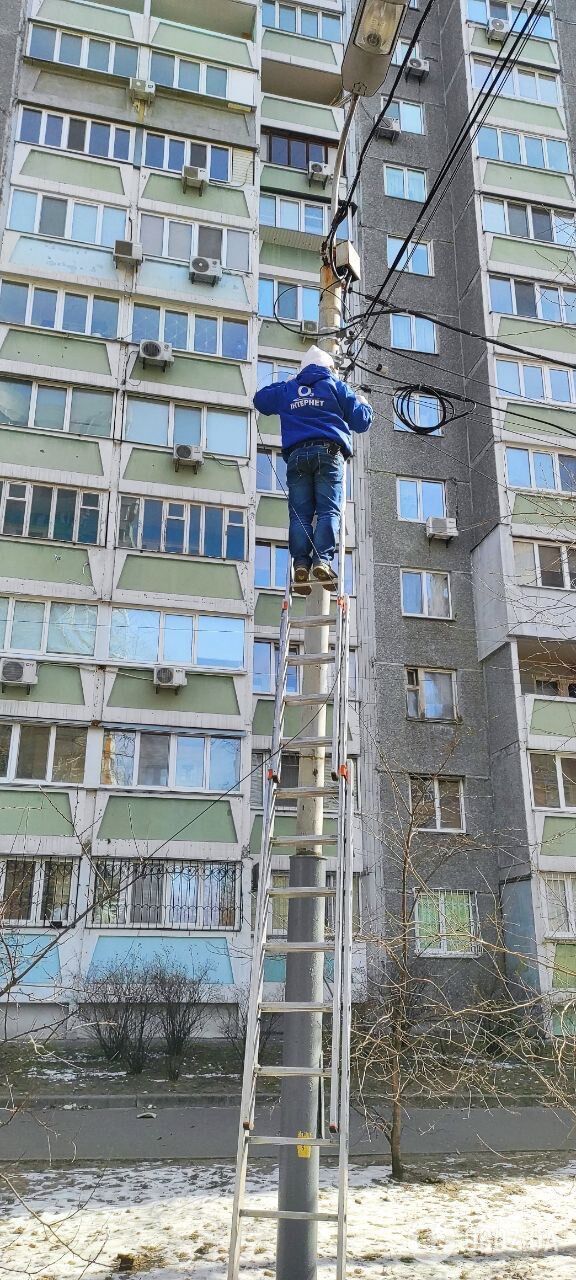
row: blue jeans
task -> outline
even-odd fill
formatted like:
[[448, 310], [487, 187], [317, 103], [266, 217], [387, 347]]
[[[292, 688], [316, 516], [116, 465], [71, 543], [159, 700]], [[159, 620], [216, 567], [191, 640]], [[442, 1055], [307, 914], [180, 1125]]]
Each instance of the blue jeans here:
[[311, 563], [331, 562], [337, 549], [342, 501], [342, 489], [344, 460], [341, 452], [332, 453], [329, 446], [320, 442], [296, 447], [288, 455], [287, 474], [289, 509], [289, 549], [294, 562], [309, 567]]

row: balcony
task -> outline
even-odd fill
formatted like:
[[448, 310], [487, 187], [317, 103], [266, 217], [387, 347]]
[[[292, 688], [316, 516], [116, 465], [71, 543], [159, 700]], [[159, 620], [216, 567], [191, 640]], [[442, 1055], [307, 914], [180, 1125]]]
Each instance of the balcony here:
[[264, 29], [262, 41], [262, 91], [290, 97], [294, 93], [295, 76], [297, 76], [298, 94], [311, 102], [329, 105], [337, 97], [340, 85], [340, 69], [342, 57], [342, 44], [316, 39], [307, 38], [298, 34], [274, 29]]

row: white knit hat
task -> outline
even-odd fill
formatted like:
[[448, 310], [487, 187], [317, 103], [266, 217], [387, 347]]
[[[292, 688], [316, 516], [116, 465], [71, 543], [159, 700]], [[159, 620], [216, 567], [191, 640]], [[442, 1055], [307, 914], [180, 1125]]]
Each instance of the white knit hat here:
[[327, 352], [321, 349], [317, 345], [312, 345], [303, 358], [299, 368], [299, 373], [310, 364], [320, 365], [333, 370], [335, 366], [333, 357]]

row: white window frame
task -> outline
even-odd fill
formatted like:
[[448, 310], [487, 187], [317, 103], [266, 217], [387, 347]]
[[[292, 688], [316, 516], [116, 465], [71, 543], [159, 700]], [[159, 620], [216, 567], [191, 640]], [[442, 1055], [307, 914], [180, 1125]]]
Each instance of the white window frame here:
[[[443, 571], [432, 571], [424, 569], [402, 567], [400, 571], [400, 594], [401, 606], [403, 606], [403, 573], [420, 574], [422, 586], [421, 591], [424, 609], [422, 613], [407, 613], [401, 607], [402, 617], [429, 618], [444, 621], [448, 621], [453, 618], [451, 584], [451, 574]], [[428, 593], [426, 589], [426, 578], [434, 576], [445, 578], [448, 589], [448, 600], [449, 612], [445, 615], [437, 615], [429, 612], [429, 606]]]
[[[539, 320], [546, 324], [553, 325], [567, 325], [573, 328], [576, 324], [576, 286], [563, 286], [555, 282], [545, 283], [514, 276], [503, 276], [492, 272], [489, 276], [489, 285], [492, 280], [505, 281], [510, 284], [513, 307], [513, 312], [501, 312], [493, 309], [490, 297], [490, 306], [491, 314], [498, 315], [512, 315], [528, 322]], [[528, 284], [534, 288], [536, 311], [536, 316], [526, 316], [517, 311], [516, 290], [516, 284]], [[555, 291], [558, 295], [561, 318], [557, 320], [546, 318], [542, 313], [542, 295]], [[567, 306], [565, 295], [567, 291], [575, 294], [575, 300], [573, 306]]]
[[[423, 485], [431, 483], [442, 487], [443, 501], [443, 514], [445, 517], [447, 508], [446, 493], [446, 485], [445, 481], [437, 479], [430, 480], [426, 477], [397, 476], [396, 481], [397, 513], [397, 517], [399, 521], [409, 523], [425, 523], [428, 518], [423, 512]], [[417, 500], [417, 505], [418, 509], [416, 517], [412, 518], [401, 515], [401, 487], [402, 483], [408, 483], [416, 486]]]
[[[136, 863], [134, 859], [99, 856], [94, 861], [91, 877], [90, 902], [94, 905], [86, 919], [87, 927], [97, 929], [101, 932], [121, 928], [164, 930], [170, 933], [186, 930], [204, 934], [237, 931], [240, 926], [240, 910], [242, 867], [240, 862], [227, 859], [204, 861], [192, 859], [150, 859], [144, 866], [144, 873], [158, 867], [162, 895], [158, 920], [134, 920], [135, 891], [139, 878], [136, 873]], [[214, 905], [207, 892], [209, 877], [215, 867], [234, 868], [234, 924], [213, 923], [208, 917]], [[193, 870], [196, 896], [196, 922], [189, 920], [181, 921], [173, 919], [170, 914], [172, 879], [186, 870]], [[100, 905], [97, 901], [99, 878], [111, 870], [120, 874], [118, 891], [111, 891], [107, 900]], [[106, 920], [106, 911], [117, 916], [115, 920]]]
[[[546, 930], [546, 935], [554, 939], [571, 939], [576, 937], [576, 874], [567, 872], [548, 872], [543, 875]], [[558, 882], [563, 885], [568, 919], [568, 930], [553, 929], [551, 921], [551, 904], [550, 900], [553, 893], [553, 885]]]
[[[410, 240], [404, 251], [404, 255], [394, 269], [399, 271], [424, 277], [434, 276], [433, 249], [432, 241], [427, 242], [414, 240]], [[387, 264], [390, 268], [403, 242], [403, 237], [387, 234]], [[426, 253], [426, 262], [427, 272], [416, 271], [414, 264], [414, 256], [416, 249], [424, 249]], [[395, 251], [391, 248], [392, 242], [398, 242], [398, 246]]]
[[[423, 178], [424, 186], [424, 200], [427, 196], [427, 170], [409, 166], [405, 166], [398, 164], [384, 163], [384, 193], [388, 198], [403, 199], [413, 203], [421, 203], [420, 199], [415, 200], [407, 194], [408, 184], [408, 176], [411, 174], [417, 174]], [[387, 190], [387, 174], [389, 170], [402, 173], [403, 177], [403, 196], [391, 195]]]
[[[47, 285], [34, 285], [21, 281], [12, 281], [4, 277], [0, 281], [0, 288], [3, 283], [21, 285], [27, 289], [27, 299], [25, 317], [23, 321], [3, 321], [7, 326], [26, 327], [54, 332], [69, 332], [105, 342], [113, 342], [118, 340], [118, 333], [112, 337], [103, 337], [92, 333], [93, 309], [95, 299], [114, 303], [117, 308], [117, 321], [116, 330], [118, 331], [120, 319], [120, 301], [118, 297], [88, 293], [81, 289], [77, 292], [73, 288], [55, 289], [47, 281]], [[56, 300], [54, 326], [36, 325], [32, 319], [34, 303], [34, 296], [36, 289], [54, 294]], [[65, 303], [67, 295], [75, 297], [82, 297], [86, 302], [86, 315], [85, 326], [83, 330], [67, 330], [63, 327]]]
[[[101, 765], [99, 786], [107, 791], [128, 791], [163, 793], [167, 791], [189, 794], [205, 793], [219, 795], [221, 791], [209, 789], [211, 744], [216, 739], [234, 740], [239, 743], [238, 767], [239, 777], [234, 787], [228, 791], [236, 796], [242, 784], [240, 759], [242, 738], [237, 732], [188, 732], [165, 729], [157, 731], [132, 728], [108, 728], [103, 731], [102, 738]], [[102, 765], [104, 761], [104, 742], [107, 734], [116, 733], [126, 736], [131, 735], [134, 740], [132, 779], [130, 783], [107, 782], [102, 780]], [[168, 774], [166, 783], [161, 785], [138, 782], [141, 742], [143, 736], [149, 737], [169, 737]], [[202, 782], [199, 787], [186, 787], [176, 782], [177, 745], [179, 738], [199, 738], [203, 740], [203, 771]]]
[[[162, 236], [162, 251], [161, 255], [152, 254], [144, 250], [144, 257], [156, 261], [164, 260], [189, 263], [192, 257], [197, 256], [199, 232], [204, 229], [220, 231], [222, 238], [222, 264], [231, 274], [246, 275], [251, 271], [251, 239], [250, 232], [241, 227], [230, 227], [216, 223], [200, 223], [157, 213], [151, 210], [141, 210], [140, 215], [140, 228], [143, 217], [151, 217], [163, 223]], [[170, 223], [190, 228], [191, 234], [191, 249], [189, 258], [177, 258], [168, 254], [169, 243]], [[248, 264], [245, 269], [228, 266], [228, 236], [231, 231], [240, 233], [246, 236], [248, 251]], [[139, 237], [142, 241], [142, 231]]]
[[[201, 312], [194, 312], [182, 309], [180, 304], [172, 307], [166, 303], [161, 304], [133, 301], [132, 306], [132, 328], [135, 314], [135, 307], [140, 306], [158, 312], [158, 340], [154, 334], [152, 339], [163, 341], [164, 337], [166, 317], [167, 312], [179, 314], [186, 317], [187, 330], [185, 347], [175, 347], [175, 351], [184, 351], [210, 359], [216, 357], [242, 363], [250, 362], [250, 339], [249, 326], [242, 314], [235, 315], [211, 315]], [[246, 356], [232, 356], [223, 354], [223, 325], [227, 322], [243, 325], [246, 331]], [[205, 319], [216, 320], [216, 351], [211, 353], [195, 349], [194, 343], [195, 337], [195, 324], [197, 319]]]
[[[52, 865], [63, 865], [71, 867], [70, 889], [67, 903], [59, 906], [62, 924], [69, 924], [72, 918], [77, 894], [80, 859], [72, 857], [44, 857], [30, 858], [8, 853], [0, 856], [0, 905], [3, 927], [7, 925], [16, 925], [20, 928], [33, 927], [50, 928], [50, 922], [42, 914], [42, 902], [47, 869]], [[31, 898], [31, 906], [30, 915], [26, 917], [4, 915], [4, 899], [7, 862], [15, 862], [19, 864], [30, 863], [34, 868]]]
[[232, 453], [227, 453], [209, 448], [207, 443], [208, 425], [208, 416], [210, 412], [215, 411], [225, 414], [228, 410], [228, 406], [222, 407], [214, 405], [198, 404], [189, 401], [154, 399], [150, 397], [129, 393], [126, 398], [123, 427], [123, 439], [125, 439], [127, 405], [129, 401], [136, 403], [140, 400], [147, 404], [156, 403], [168, 406], [168, 429], [166, 444], [154, 443], [148, 445], [142, 441], [132, 440], [128, 442], [143, 448], [149, 447], [155, 449], [164, 448], [173, 449], [174, 445], [175, 418], [176, 410], [181, 408], [186, 409], [197, 410], [200, 414], [200, 445], [203, 451], [215, 457], [225, 457], [244, 458], [248, 456], [249, 450], [250, 431], [249, 414], [242, 409], [230, 409], [230, 413], [236, 415], [245, 414], [246, 420], [246, 432], [247, 450], [241, 453], [237, 449]]
[[[329, 215], [329, 205], [310, 199], [300, 199], [282, 194], [261, 190], [260, 197], [275, 201], [275, 223], [268, 223], [260, 219], [260, 227], [273, 226], [279, 229], [297, 231], [309, 235], [321, 234], [325, 235], [329, 229], [330, 222]], [[305, 226], [306, 216], [306, 210], [309, 206], [322, 212], [322, 232], [311, 231]], [[298, 226], [294, 228], [285, 226], [281, 219], [281, 207], [284, 203], [295, 206], [298, 211]], [[337, 235], [346, 239], [346, 234], [342, 227], [346, 224], [340, 224], [337, 230]]]
[[[15, 430], [31, 430], [45, 432], [52, 432], [59, 437], [66, 434], [75, 434], [70, 427], [72, 408], [72, 403], [74, 392], [86, 392], [93, 393], [101, 391], [110, 396], [111, 400], [111, 409], [110, 432], [108, 436], [89, 436], [87, 432], [81, 434], [80, 439], [110, 439], [113, 428], [115, 400], [115, 393], [105, 388], [94, 387], [87, 385], [64, 385], [59, 383], [18, 377], [4, 372], [0, 378], [0, 382], [18, 382], [31, 388], [29, 411], [27, 423], [21, 426], [14, 426]], [[66, 392], [66, 400], [64, 412], [64, 419], [62, 428], [51, 428], [37, 427], [35, 421], [38, 391], [45, 388], [60, 390]]]
[[[420, 774], [409, 777], [409, 793], [410, 813], [414, 815], [413, 794], [413, 783], [420, 779], [433, 783], [435, 812], [435, 827], [426, 827], [415, 823], [415, 831], [436, 834], [462, 834], [466, 832], [466, 819], [465, 814], [463, 781], [462, 777], [427, 775]], [[440, 786], [441, 782], [457, 783], [459, 789], [460, 819], [461, 825], [457, 827], [443, 827], [441, 823]]]
[[[554, 244], [564, 248], [576, 246], [576, 215], [573, 210], [568, 209], [564, 211], [545, 204], [538, 204], [520, 199], [510, 199], [490, 194], [482, 196], [483, 229], [486, 234], [509, 236], [514, 239], [530, 240], [543, 245]], [[550, 215], [553, 236], [552, 240], [543, 240], [534, 234], [533, 215], [534, 207], [537, 211], [541, 209]], [[516, 232], [510, 230], [509, 223], [509, 208], [516, 205], [526, 210], [529, 233], [527, 237], [521, 236]], [[487, 203], [500, 205], [504, 215], [505, 231], [491, 231], [484, 224], [485, 207]], [[573, 239], [569, 242], [558, 238], [558, 221], [567, 222], [571, 220], [573, 224]]]
[[[182, 56], [169, 49], [157, 46], [150, 50], [148, 77], [153, 82], [152, 61], [154, 53], [166, 58], [171, 58], [174, 63], [174, 71], [172, 85], [168, 86], [156, 81], [159, 92], [172, 90], [186, 94], [210, 97], [222, 102], [228, 98], [229, 80], [229, 68], [224, 64], [205, 62], [200, 59]], [[191, 90], [179, 84], [180, 64], [190, 65], [198, 68], [199, 76], [199, 88]], [[225, 73], [226, 88], [223, 95], [210, 93], [207, 88], [208, 70], [214, 70]]]
[[[173, 519], [181, 521], [183, 528], [183, 542], [186, 547], [189, 543], [190, 522], [192, 510], [200, 509], [199, 546], [204, 549], [205, 540], [206, 510], [216, 508], [222, 512], [222, 548], [225, 553], [227, 533], [229, 528], [244, 529], [244, 561], [248, 554], [246, 509], [217, 503], [195, 502], [188, 499], [154, 497], [153, 495], [121, 493], [118, 511], [118, 545], [127, 550], [133, 549], [148, 550], [141, 545], [144, 521], [144, 505], [147, 500], [162, 502], [161, 544], [163, 549], [156, 551], [148, 551], [149, 554], [185, 556], [192, 559], [207, 559], [216, 563], [223, 560], [229, 563], [243, 563], [243, 561], [228, 559], [225, 554], [219, 557], [206, 557], [204, 550], [194, 553], [164, 550], [167, 521]], [[136, 544], [120, 543], [122, 504], [123, 499], [129, 502], [139, 503]], [[170, 505], [177, 505], [185, 508], [182, 517], [170, 512]], [[242, 521], [230, 521], [230, 513], [242, 513]]]
[[[570, 404], [576, 404], [576, 377], [573, 370], [561, 368], [554, 369], [553, 365], [545, 364], [541, 365], [531, 361], [511, 360], [498, 356], [496, 360], [496, 378], [498, 380], [497, 363], [514, 364], [518, 370], [521, 391], [519, 395], [509, 391], [500, 391], [496, 380], [496, 391], [501, 398], [515, 400], [523, 399], [530, 400], [534, 403], [542, 403], [550, 401], [555, 404], [562, 406], [566, 406]], [[527, 394], [525, 388], [525, 368], [538, 368], [542, 376], [544, 394], [542, 399], [536, 400]], [[570, 400], [557, 400], [552, 393], [551, 373], [558, 372], [567, 375], [570, 393]]]
[[[570, 495], [576, 493], [576, 483], [574, 489], [562, 489], [560, 470], [560, 457], [572, 457], [576, 465], [576, 454], [563, 453], [544, 449], [536, 449], [527, 445], [519, 446], [508, 444], [505, 447], [505, 461], [507, 484], [512, 488], [541, 492], [558, 492]], [[513, 485], [509, 478], [508, 465], [508, 452], [514, 449], [527, 453], [528, 457], [530, 476], [530, 485]], [[536, 483], [535, 466], [535, 457], [541, 453], [551, 459], [553, 469], [554, 483], [551, 488], [546, 488]]]
[[[298, 364], [291, 365], [277, 359], [259, 358], [257, 362], [257, 368], [258, 386], [261, 387], [277, 382], [284, 381], [296, 376], [298, 369]], [[261, 376], [263, 372], [263, 366], [267, 366], [271, 372], [265, 381], [261, 381]], [[284, 374], [288, 375], [287, 377], [279, 376]]]
[[255, 590], [259, 591], [263, 590], [268, 591], [273, 591], [284, 590], [286, 583], [286, 578], [280, 583], [276, 584], [273, 580], [275, 576], [273, 570], [276, 564], [276, 551], [277, 549], [288, 558], [288, 549], [287, 544], [279, 541], [271, 541], [264, 539], [256, 538], [256, 546], [268, 547], [270, 555], [270, 583], [265, 586], [255, 585]]
[[[499, 96], [527, 102], [533, 102], [546, 106], [563, 107], [563, 101], [560, 76], [538, 70], [531, 66], [527, 67], [513, 65], [508, 77], [498, 91]], [[474, 76], [477, 67], [485, 68], [484, 81], [488, 72], [493, 71], [495, 77], [501, 72], [499, 64], [479, 57], [473, 56], [471, 60], [471, 76], [473, 92], [483, 93], [488, 97], [492, 92], [492, 77], [484, 90], [476, 86]], [[524, 73], [535, 77], [536, 85], [536, 97], [525, 97], [520, 91], [520, 78]], [[554, 101], [541, 97], [541, 81], [553, 81], [556, 85], [556, 97]]]
[[[170, 174], [178, 174], [182, 170], [169, 167], [167, 163], [170, 143], [175, 142], [184, 144], [184, 164], [190, 164], [191, 146], [197, 146], [206, 148], [206, 166], [209, 176], [210, 182], [222, 186], [230, 184], [232, 179], [233, 149], [225, 143], [207, 141], [164, 132], [164, 130], [144, 129], [142, 145], [142, 168]], [[216, 150], [228, 152], [228, 174], [226, 179], [219, 179], [212, 176], [211, 171], [211, 155], [213, 145]], [[148, 136], [163, 139], [163, 163], [161, 167], [148, 164], [146, 160], [146, 145]]]
[[[345, 572], [349, 588], [346, 593], [352, 596], [355, 595], [355, 570], [354, 557], [352, 551], [348, 550], [345, 553]], [[276, 549], [283, 551], [287, 558], [288, 555], [288, 545], [277, 540], [272, 541], [258, 537], [256, 540], [256, 546], [260, 546], [267, 547], [270, 552], [270, 566], [275, 565], [275, 553]], [[255, 591], [272, 591], [277, 592], [285, 588], [286, 582], [285, 577], [282, 582], [277, 585], [272, 584], [265, 586], [255, 585]], [[337, 564], [337, 555], [335, 558], [335, 564]]]
[[[0, 494], [0, 532], [3, 528], [6, 504], [8, 500], [24, 501], [24, 531], [20, 534], [0, 533], [0, 538], [29, 538], [43, 543], [53, 541], [60, 545], [68, 545], [67, 541], [53, 538], [53, 533], [56, 510], [56, 495], [58, 491], [65, 489], [75, 494], [75, 511], [72, 543], [82, 546], [101, 546], [103, 512], [106, 504], [102, 502], [103, 494], [94, 490], [73, 488], [65, 485], [43, 483], [39, 485], [34, 482], [15, 480], [11, 478], [2, 480], [2, 486]], [[43, 488], [51, 490], [52, 495], [48, 525], [48, 532], [45, 537], [39, 538], [28, 532], [32, 499], [33, 488]], [[89, 509], [98, 511], [98, 529], [96, 543], [78, 543], [78, 532], [84, 497], [87, 493], [95, 493], [99, 503]], [[27, 488], [24, 499], [10, 493], [10, 489], [15, 485]]]
[[[537, 167], [536, 171], [541, 172], [545, 171], [558, 172], [565, 174], [573, 172], [570, 166], [570, 149], [565, 138], [551, 138], [547, 136], [533, 133], [526, 133], [513, 129], [505, 129], [494, 124], [485, 125], [497, 134], [498, 152], [498, 157], [484, 157], [477, 152], [479, 159], [489, 162], [502, 163], [515, 165], [519, 162], [504, 159], [502, 144], [502, 133], [513, 133], [518, 137], [520, 149], [520, 162], [521, 167], [533, 168], [528, 162], [526, 154], [525, 138], [535, 138], [542, 143], [545, 162], [543, 168]], [[550, 142], [560, 141], [565, 143], [567, 149], [569, 168], [565, 170], [558, 170], [549, 163], [548, 150], [548, 143]]]
[[[252, 690], [255, 697], [260, 698], [275, 694], [277, 679], [279, 652], [278, 644], [273, 641], [261, 636], [254, 636], [254, 646], [266, 646], [268, 650], [268, 673], [266, 689], [256, 689], [253, 677]], [[296, 693], [300, 691], [301, 677], [301, 669], [288, 662], [288, 669], [287, 692]], [[298, 644], [291, 644], [289, 648], [290, 654], [299, 654], [302, 650], [302, 646]]]
[[[481, 952], [481, 940], [477, 896], [476, 891], [456, 889], [438, 889], [427, 887], [413, 891], [414, 895], [415, 949], [417, 954], [424, 957], [463, 958], [473, 958]], [[468, 899], [470, 928], [470, 948], [465, 951], [448, 950], [446, 922], [446, 895], [456, 895]], [[432, 896], [438, 899], [439, 930], [440, 946], [435, 948], [422, 945], [420, 936], [419, 899]]]
[[[528, 751], [530, 768], [529, 770], [532, 807], [536, 810], [554, 813], [565, 811], [572, 813], [576, 811], [576, 805], [566, 805], [562, 768], [562, 761], [567, 758], [576, 761], [576, 756], [568, 752], [559, 752], [541, 751], [533, 749]], [[549, 805], [537, 805], [535, 800], [532, 767], [532, 758], [539, 755], [544, 755], [554, 760], [556, 775], [559, 804], [555, 806]]]
[[257, 449], [257, 457], [261, 455], [267, 457], [270, 461], [271, 465], [272, 483], [273, 487], [269, 489], [260, 489], [256, 479], [256, 493], [260, 494], [272, 494], [276, 496], [287, 497], [287, 488], [286, 484], [282, 485], [278, 477], [277, 470], [279, 460], [283, 461], [281, 448], [266, 447], [265, 449], [261, 448]]
[[[342, 43], [342, 13], [338, 10], [327, 10], [317, 9], [312, 5], [283, 4], [283, 0], [270, 0], [275, 9], [275, 24], [272, 28], [266, 23], [262, 23], [264, 30], [277, 30], [287, 35], [297, 36], [303, 39], [320, 41], [334, 45]], [[331, 38], [324, 37], [322, 33], [322, 20], [325, 15], [330, 18], [337, 18], [340, 22], [340, 40], [336, 41]], [[313, 12], [318, 18], [318, 33], [315, 37], [301, 31], [301, 22], [302, 12]], [[294, 9], [296, 16], [296, 26], [295, 31], [289, 31], [279, 25], [279, 9], [285, 7]]]
[[[196, 612], [186, 612], [179, 610], [147, 609], [143, 606], [121, 605], [112, 605], [109, 623], [107, 627], [106, 651], [109, 662], [120, 667], [127, 664], [150, 668], [150, 660], [140, 659], [137, 655], [126, 657], [119, 657], [111, 653], [113, 616], [115, 612], [123, 613], [128, 612], [155, 613], [159, 616], [158, 649], [155, 662], [165, 665], [184, 665], [188, 668], [195, 668], [202, 672], [209, 671], [217, 672], [222, 671], [240, 673], [246, 670], [246, 629], [244, 623], [244, 658], [242, 664], [214, 666], [199, 662], [198, 655], [199, 631], [205, 618], [209, 616], [212, 620], [218, 616], [224, 625], [231, 620], [244, 620], [241, 615], [219, 615]], [[171, 617], [187, 617], [192, 625], [191, 659], [182, 664], [164, 656], [164, 643], [166, 628], [166, 620]]]
[[[39, 236], [43, 240], [49, 240], [67, 241], [77, 244], [86, 244], [92, 247], [102, 247], [111, 251], [113, 246], [102, 244], [103, 219], [105, 210], [111, 209], [123, 213], [125, 222], [127, 210], [123, 207], [76, 198], [68, 198], [56, 192], [31, 192], [27, 188], [12, 187], [11, 191], [10, 214], [8, 221], [8, 229], [13, 229], [9, 226], [12, 215], [12, 206], [15, 194], [33, 194], [36, 198], [36, 206], [33, 230], [26, 232], [16, 231], [17, 234]], [[39, 231], [44, 198], [59, 200], [67, 205], [64, 235], [60, 236]], [[81, 241], [72, 237], [72, 228], [74, 213], [74, 208], [76, 204], [93, 208], [97, 211], [96, 236], [95, 241]]]
[[[259, 318], [276, 324], [280, 321], [284, 324], [298, 324], [304, 319], [303, 312], [303, 304], [304, 292], [308, 290], [318, 294], [318, 308], [320, 305], [321, 291], [315, 284], [301, 284], [294, 280], [279, 279], [263, 275], [259, 277], [259, 281], [271, 283], [273, 287], [273, 315], [267, 315], [259, 312]], [[297, 306], [297, 315], [293, 317], [276, 316], [279, 296], [286, 289], [296, 290]]]
[[[417, 351], [421, 354], [426, 355], [434, 355], [438, 354], [438, 336], [436, 323], [427, 317], [420, 317], [408, 312], [395, 312], [390, 314], [390, 344], [392, 349], [397, 350], [406, 350]], [[394, 316], [400, 316], [410, 321], [410, 332], [411, 344], [409, 348], [406, 347], [394, 346], [392, 342], [393, 328], [393, 320]], [[420, 348], [415, 346], [416, 332], [416, 325], [417, 321], [423, 319], [427, 319], [432, 326], [434, 341], [434, 349], [424, 351]]]
[[545, 539], [540, 540], [541, 544], [560, 551], [561, 564], [564, 581], [564, 586], [550, 586], [541, 582], [541, 569], [539, 555], [539, 542], [524, 538], [513, 538], [513, 548], [518, 544], [527, 545], [532, 548], [534, 561], [535, 581], [531, 583], [525, 583], [520, 581], [519, 585], [523, 587], [554, 591], [572, 591], [576, 589], [570, 585], [570, 571], [568, 557], [568, 551], [573, 549], [572, 544], [568, 544], [549, 542]]
[[48, 747], [45, 773], [43, 777], [35, 778], [21, 778], [17, 776], [17, 765], [21, 733], [22, 727], [27, 728], [31, 721], [19, 722], [10, 723], [11, 735], [6, 774], [0, 778], [0, 796], [1, 794], [1, 784], [7, 784], [19, 786], [31, 786], [40, 782], [62, 788], [80, 789], [86, 785], [86, 773], [87, 753], [85, 749], [84, 776], [80, 782], [74, 782], [52, 781], [57, 729], [70, 727], [80, 732], [84, 731], [87, 740], [88, 726], [75, 724], [64, 723], [47, 725], [49, 732]]
[[[428, 723], [453, 723], [459, 719], [457, 695], [457, 684], [456, 671], [452, 669], [413, 667], [409, 666], [405, 668], [407, 720], [414, 722], [424, 721]], [[448, 716], [430, 716], [426, 714], [425, 691], [425, 679], [426, 675], [440, 675], [450, 677], [452, 689], [452, 714]], [[417, 694], [418, 704], [418, 714], [414, 716], [410, 715], [408, 704], [409, 691]], [[411, 684], [409, 678], [411, 672], [416, 673], [416, 682]]]
[[[136, 67], [132, 75], [138, 78], [139, 46], [134, 41], [122, 40], [101, 36], [95, 32], [89, 34], [75, 30], [62, 29], [42, 20], [38, 15], [29, 21], [29, 29], [25, 55], [35, 61], [57, 63], [62, 66], [88, 70], [91, 75], [111, 75], [119, 79], [125, 80], [130, 78], [114, 71], [114, 63], [116, 46], [133, 48], [137, 52]], [[55, 44], [54, 57], [50, 59], [43, 59], [31, 53], [32, 33], [34, 26], [54, 30], [56, 39]], [[88, 66], [89, 40], [97, 43], [109, 45], [108, 67], [104, 70]], [[62, 37], [71, 36], [80, 40], [82, 45], [79, 63], [70, 63], [60, 58]]]
[[[398, 107], [398, 116], [393, 118], [399, 118], [400, 129], [402, 133], [409, 133], [415, 136], [423, 136], [426, 132], [426, 123], [425, 104], [423, 103], [401, 98], [394, 98], [389, 107]], [[420, 115], [421, 129], [415, 131], [407, 128], [403, 121], [403, 106], [418, 110]], [[381, 103], [383, 109], [387, 99], [382, 96]]]
[[[62, 604], [72, 607], [77, 606], [93, 608], [95, 615], [95, 631], [98, 624], [98, 606], [87, 601], [51, 601], [39, 600], [22, 596], [14, 597], [2, 593], [1, 598], [7, 601], [7, 613], [3, 636], [0, 628], [0, 652], [37, 656], [42, 655], [57, 657], [63, 652], [65, 656], [73, 655], [74, 651], [69, 649], [64, 651], [48, 649], [48, 638], [52, 606]], [[43, 608], [43, 618], [41, 626], [41, 640], [38, 648], [26, 647], [17, 647], [12, 642], [12, 635], [16, 605], [23, 603], [39, 605]], [[86, 654], [79, 650], [75, 656], [93, 662], [96, 640], [95, 636], [93, 654]]]
[[[18, 141], [20, 145], [32, 147], [46, 146], [50, 150], [64, 151], [72, 155], [86, 155], [93, 162], [104, 162], [113, 160], [118, 164], [133, 165], [135, 131], [133, 126], [126, 124], [116, 124], [107, 120], [102, 121], [88, 116], [67, 114], [58, 109], [53, 111], [32, 105], [25, 104], [21, 106], [18, 122]], [[110, 130], [110, 141], [107, 156], [91, 154], [87, 147], [90, 128], [93, 123], [107, 125]], [[41, 116], [40, 127], [40, 136], [38, 142], [20, 141], [23, 114], [25, 110], [33, 112]], [[86, 125], [84, 150], [68, 148], [69, 123], [72, 119], [81, 119]], [[62, 138], [66, 137], [66, 143], [62, 142], [58, 145], [45, 142], [47, 120], [49, 116], [59, 118], [62, 122]], [[128, 157], [120, 159], [115, 156], [114, 144], [117, 130], [129, 135]]]
[[[514, 28], [514, 24], [517, 17], [521, 11], [521, 7], [520, 3], [515, 4], [507, 3], [507, 0], [498, 0], [497, 7], [498, 11], [505, 6], [507, 10], [507, 20], [511, 26], [513, 34], [518, 34], [522, 29], [527, 19], [529, 11], [527, 9], [521, 16], [521, 20], [517, 28]], [[471, 17], [468, 10], [467, 15], [467, 22], [482, 26], [486, 26], [488, 20], [492, 17], [490, 0], [483, 0], [486, 6], [487, 15], [485, 19], [479, 19]], [[555, 40], [553, 15], [549, 7], [546, 14], [540, 16], [546, 16], [550, 18], [551, 26], [551, 36], [542, 36], [535, 30], [529, 39]]]
[[[396, 42], [391, 59], [391, 65], [398, 67], [402, 65], [407, 57], [411, 42], [408, 38], [399, 38]], [[410, 53], [411, 57], [420, 58], [420, 46], [417, 41]]]

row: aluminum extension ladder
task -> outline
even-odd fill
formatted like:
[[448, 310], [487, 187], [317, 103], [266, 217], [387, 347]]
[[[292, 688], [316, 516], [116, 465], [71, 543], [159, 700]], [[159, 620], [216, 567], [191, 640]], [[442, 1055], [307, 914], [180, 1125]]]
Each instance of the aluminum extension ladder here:
[[[281, 615], [279, 655], [272, 741], [265, 787], [263, 824], [253, 942], [252, 964], [228, 1273], [228, 1280], [238, 1280], [240, 1272], [242, 1223], [248, 1219], [297, 1218], [337, 1224], [336, 1280], [344, 1280], [346, 1268], [347, 1202], [348, 1182], [353, 889], [352, 788], [351, 767], [347, 759], [350, 602], [344, 591], [344, 510], [340, 537], [338, 591], [331, 614], [293, 618], [291, 584], [289, 574]], [[268, 939], [269, 919], [273, 900], [308, 895], [334, 899], [334, 938], [320, 948], [334, 956], [331, 1000], [320, 1006], [321, 1012], [332, 1015], [331, 1062], [321, 1069], [261, 1065], [259, 1061], [260, 1015], [291, 1010], [283, 1001], [266, 1001], [263, 989], [266, 956], [287, 954], [289, 947], [282, 939]], [[253, 1147], [303, 1143], [338, 1159], [337, 1213], [309, 1213], [252, 1208], [245, 1197], [248, 1162]], [[255, 1112], [259, 1080], [317, 1074], [320, 1105], [324, 1079], [329, 1097], [329, 1134], [306, 1138], [290, 1135], [270, 1136], [255, 1131]], [[283, 738], [285, 707], [314, 701], [286, 691], [288, 667], [313, 663], [335, 665], [334, 681], [323, 700], [334, 697], [332, 736]], [[337, 858], [335, 888], [298, 888], [272, 886], [272, 865], [275, 846], [307, 847], [313, 845], [334, 846]], [[276, 803], [320, 794], [338, 799], [337, 835], [314, 836], [274, 836]], [[299, 747], [322, 746], [326, 751], [326, 776], [323, 788], [281, 787], [282, 750], [297, 751]], [[327, 626], [332, 629], [329, 653], [290, 654], [291, 630]], [[293, 943], [294, 949], [319, 951], [318, 944]]]

